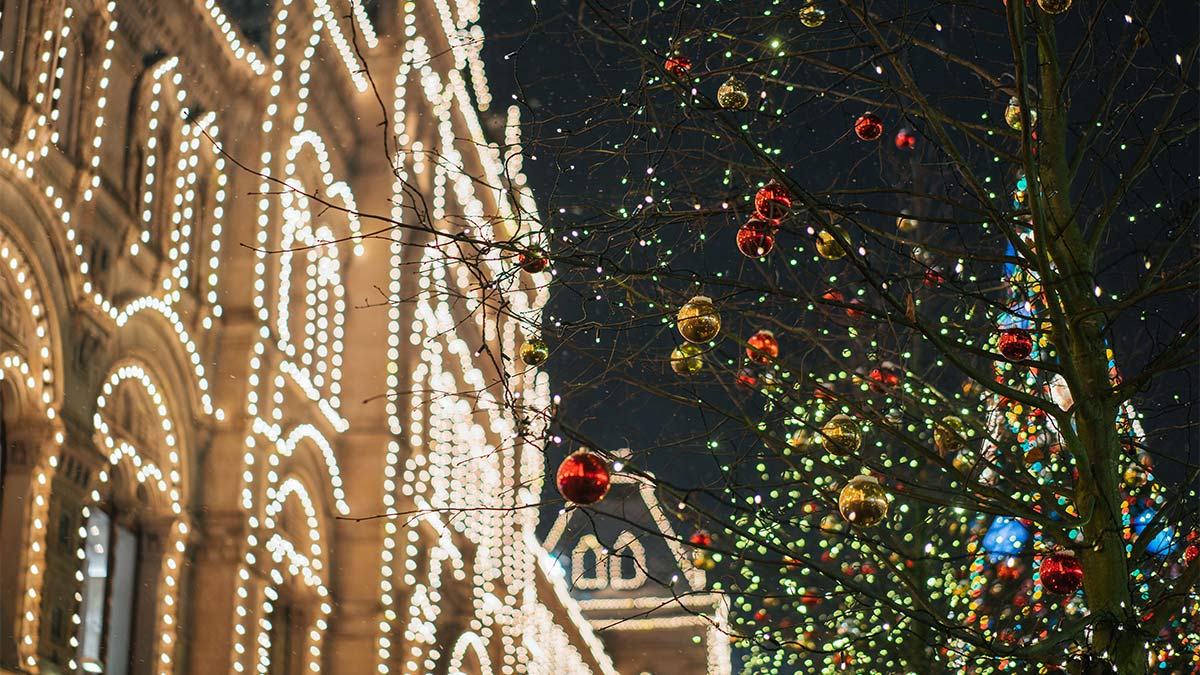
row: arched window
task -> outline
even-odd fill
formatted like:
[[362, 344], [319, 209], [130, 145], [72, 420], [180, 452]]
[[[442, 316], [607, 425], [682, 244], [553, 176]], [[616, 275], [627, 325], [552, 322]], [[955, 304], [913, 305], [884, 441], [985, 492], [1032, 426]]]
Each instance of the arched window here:
[[57, 135], [56, 144], [70, 159], [79, 159], [82, 141], [81, 136], [82, 108], [84, 96], [84, 51], [79, 37], [71, 36], [60, 49], [58, 63], [55, 72], [56, 85], [53, 94], [53, 107], [51, 115], [54, 119]]
[[594, 535], [588, 534], [580, 538], [572, 553], [572, 567], [573, 583], [577, 588], [587, 590], [597, 590], [607, 588], [609, 584], [609, 566], [607, 562], [607, 552]]
[[631, 590], [639, 588], [647, 581], [646, 566], [646, 556], [644, 547], [632, 533], [625, 531], [618, 536], [614, 550], [610, 558], [609, 585], [614, 589]]
[[266, 588], [267, 601], [264, 605], [269, 614], [270, 628], [268, 632], [270, 643], [270, 660], [268, 670], [268, 675], [296, 675], [301, 673], [305, 660], [305, 633], [308, 622], [291, 592], [286, 589], [282, 593], [278, 593], [272, 588]]

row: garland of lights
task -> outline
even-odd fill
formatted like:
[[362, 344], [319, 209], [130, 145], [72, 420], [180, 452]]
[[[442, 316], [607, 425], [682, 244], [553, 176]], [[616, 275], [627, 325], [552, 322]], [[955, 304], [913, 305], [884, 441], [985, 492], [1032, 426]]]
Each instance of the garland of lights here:
[[[282, 217], [281, 247], [312, 246], [306, 251], [281, 254], [277, 275], [260, 252], [255, 263], [254, 307], [261, 322], [276, 327], [273, 341], [264, 329], [251, 352], [241, 504], [246, 513], [247, 533], [237, 574], [232, 669], [268, 671], [272, 612], [289, 577], [312, 589], [318, 599], [312, 623], [306, 627], [306, 668], [318, 671], [331, 607], [326, 577], [326, 527], [315, 495], [328, 491], [339, 514], [349, 513], [329, 433], [343, 433], [349, 425], [339, 413], [344, 306], [341, 264], [328, 240], [349, 234], [354, 258], [364, 252], [354, 195], [347, 184], [336, 180], [321, 137], [306, 126], [309, 72], [318, 44], [327, 37], [358, 92], [368, 87], [362, 67], [328, 1], [317, 0], [312, 17], [287, 16], [293, 0], [280, 1], [272, 61], [243, 39], [215, 0], [196, 0], [224, 52], [280, 101], [289, 44], [302, 29], [309, 32], [298, 66], [297, 104], [293, 114], [272, 103], [261, 121], [264, 135], [295, 129], [281, 158], [266, 150], [260, 159], [266, 177], [282, 162], [281, 175], [296, 191], [283, 193], [278, 208], [265, 197], [258, 202], [257, 244], [273, 243], [273, 223]], [[213, 331], [222, 315], [218, 287], [228, 181], [226, 161], [210, 147], [221, 136], [216, 112], [193, 115], [180, 56], [164, 58], [142, 77], [134, 134], [147, 152], [137, 171], [135, 237], [122, 244], [130, 256], [157, 247], [167, 264], [154, 292], [117, 306], [94, 281], [72, 215], [95, 198], [106, 105], [117, 1], [103, 7], [105, 30], [94, 112], [81, 153], [90, 170], [77, 201], [48, 184], [43, 193], [73, 248], [76, 270], [68, 276], [93, 314], [118, 331], [142, 314], [169, 327], [193, 376], [189, 386], [205, 416], [224, 421], [226, 412], [214, 405], [197, 335]], [[396, 562], [403, 558], [404, 585], [436, 598], [443, 564], [465, 583], [465, 560], [448, 533], [458, 529], [476, 546], [471, 585], [475, 616], [450, 653], [452, 666], [472, 654], [490, 669], [488, 645], [499, 635], [504, 673], [585, 673], [584, 659], [535, 590], [537, 575], [549, 575], [559, 603], [573, 607], [532, 535], [538, 518], [533, 509], [519, 509], [464, 523], [427, 515], [406, 533], [402, 552], [396, 522], [382, 523], [381, 600], [386, 608], [377, 641], [381, 673], [389, 670]], [[479, 2], [436, 3], [457, 68], [440, 76], [429, 64], [429, 50], [415, 28], [415, 4], [405, 4], [405, 57], [397, 81], [394, 121], [401, 147], [412, 148], [395, 159], [417, 177], [431, 169], [434, 217], [446, 216], [449, 191], [464, 216], [481, 221], [475, 237], [494, 237], [477, 184], [462, 167], [478, 161], [501, 216], [522, 229], [536, 208], [521, 171], [517, 108], [508, 109], [507, 157], [486, 141], [475, 110], [487, 110], [491, 100], [480, 54]], [[501, 403], [485, 393], [477, 402], [488, 422], [473, 422], [465, 397], [439, 402], [426, 435], [419, 397], [414, 402], [404, 480], [397, 481], [403, 448], [398, 440], [388, 442], [383, 507], [391, 511], [404, 501], [422, 508], [470, 504], [480, 494], [501, 495], [503, 485], [525, 485], [502, 506], [537, 503], [542, 469], [540, 449], [526, 445], [511, 447], [517, 427]], [[115, 369], [97, 402], [97, 442], [109, 450], [109, 463], [167, 495], [176, 518], [167, 540], [156, 604], [159, 620], [158, 673], [173, 673], [180, 567], [189, 535], [181, 477], [183, 461], [167, 411], [171, 407], [144, 367], [130, 362]], [[450, 284], [470, 295], [479, 334], [514, 354], [521, 334], [516, 321], [491, 322], [465, 267], [431, 257], [412, 327], [401, 326], [399, 309], [389, 308], [388, 386], [396, 389], [404, 361], [403, 338], [426, 345], [413, 384], [483, 389], [485, 380], [463, 338], [445, 337], [451, 310], [429, 285]], [[0, 354], [0, 377], [19, 379], [40, 398], [49, 421], [60, 413], [54, 339], [40, 285], [14, 243], [0, 238], [0, 256], [21, 285], [40, 340], [40, 372], [21, 354]], [[41, 580], [50, 492], [64, 434], [57, 430], [54, 450], [36, 470], [19, 647], [23, 664], [36, 669]], [[103, 413], [117, 388], [136, 381], [154, 403], [165, 432], [168, 466], [162, 470], [135, 446], [110, 434]], [[41, 110], [22, 148], [0, 148], [0, 168], [31, 181], [58, 138], [61, 64], [35, 99]], [[438, 117], [437, 162], [430, 161], [420, 141], [408, 139], [403, 106], [410, 72]], [[347, 232], [313, 227], [301, 164], [316, 168], [320, 192], [346, 208]], [[484, 262], [519, 316], [534, 324], [548, 291], [520, 289], [499, 256]], [[528, 407], [543, 408], [550, 404], [546, 376], [534, 370], [512, 375], [511, 388]], [[493, 457], [448, 486], [453, 436], [476, 439], [471, 459]], [[69, 55], [66, 41], [77, 21], [69, 7], [54, 37], [44, 41], [39, 66], [46, 70]], [[283, 427], [290, 382], [322, 413], [323, 422]], [[319, 491], [288, 469], [302, 445], [316, 448], [327, 484]], [[273, 530], [287, 502], [296, 501], [307, 519], [308, 542], [294, 542]], [[577, 609], [567, 611], [606, 673], [613, 672], [602, 647]], [[352, 16], [368, 49], [379, 43], [360, 0], [351, 0]], [[436, 605], [414, 601], [411, 609], [427, 619], [404, 632], [436, 630]], [[391, 292], [400, 291], [401, 236], [391, 232]], [[186, 292], [202, 298], [195, 325], [185, 323], [180, 307]], [[480, 149], [477, 157], [464, 157], [455, 141], [460, 124]], [[431, 564], [419, 582], [414, 562], [427, 540]], [[388, 402], [389, 427], [397, 437], [404, 431], [399, 408]], [[85, 518], [107, 494], [98, 486], [83, 510]], [[282, 279], [273, 303], [266, 297], [273, 278]], [[102, 471], [98, 483], [111, 485], [116, 472]], [[251, 626], [252, 606], [261, 610], [261, 619]], [[512, 190], [518, 212], [505, 193]], [[526, 648], [538, 644], [537, 658]]]

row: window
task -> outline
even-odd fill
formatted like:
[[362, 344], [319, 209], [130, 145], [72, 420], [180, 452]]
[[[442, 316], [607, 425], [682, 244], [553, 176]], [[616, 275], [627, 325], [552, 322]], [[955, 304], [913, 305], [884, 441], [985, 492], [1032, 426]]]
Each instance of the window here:
[[130, 661], [138, 540], [137, 534], [123, 525], [115, 524], [110, 513], [97, 509], [89, 516], [86, 529], [85, 570], [84, 585], [80, 612], [82, 620], [80, 628], [79, 661], [84, 672], [111, 675], [127, 675]]
[[290, 603], [283, 599], [275, 601], [274, 611], [270, 614], [271, 627], [269, 635], [270, 643], [270, 668], [268, 672], [274, 675], [284, 675], [297, 672], [302, 660], [302, 641], [298, 639], [297, 630], [301, 623]]
[[610, 574], [609, 585], [613, 588], [623, 590], [633, 590], [641, 587], [647, 581], [646, 566], [646, 553], [643, 545], [632, 533], [625, 531], [618, 536], [613, 554], [610, 559]]
[[0, 0], [0, 51], [4, 51], [4, 57], [0, 61], [0, 75], [14, 90], [16, 86], [20, 63], [20, 51], [23, 44], [22, 35], [25, 31], [23, 16], [28, 10], [30, 3], [22, 3], [17, 0]]
[[595, 590], [607, 588], [609, 584], [608, 566], [606, 560], [608, 553], [594, 535], [588, 534], [580, 538], [572, 553], [572, 564], [573, 582], [575, 587], [582, 590]]

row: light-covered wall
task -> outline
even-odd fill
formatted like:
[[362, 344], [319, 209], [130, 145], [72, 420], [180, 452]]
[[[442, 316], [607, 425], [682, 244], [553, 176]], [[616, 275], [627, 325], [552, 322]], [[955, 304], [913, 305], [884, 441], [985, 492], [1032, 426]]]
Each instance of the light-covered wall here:
[[[566, 673], [615, 672], [532, 534], [540, 498], [541, 452], [522, 441], [516, 411], [550, 404], [546, 376], [480, 358], [480, 345], [512, 355], [537, 322], [547, 279], [513, 274], [512, 250], [501, 246], [465, 266], [444, 232], [464, 232], [483, 240], [537, 242], [536, 210], [521, 173], [514, 110], [504, 140], [485, 137], [478, 113], [491, 104], [480, 58], [477, 2], [381, 3], [375, 26], [358, 0], [275, 0], [265, 50], [249, 43], [215, 0], [0, 0], [0, 397], [5, 424], [0, 583], [0, 670], [35, 673], [77, 672], [86, 518], [100, 508], [138, 535], [130, 673]], [[501, 318], [495, 309], [501, 296], [524, 321]], [[364, 214], [386, 215], [407, 226], [392, 228]]]

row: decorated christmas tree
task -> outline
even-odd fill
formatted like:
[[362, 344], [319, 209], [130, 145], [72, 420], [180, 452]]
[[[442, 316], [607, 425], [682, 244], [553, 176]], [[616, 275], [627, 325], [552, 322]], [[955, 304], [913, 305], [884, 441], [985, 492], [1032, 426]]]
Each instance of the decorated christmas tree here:
[[[571, 78], [533, 119], [526, 153], [554, 158], [545, 240], [513, 242], [515, 251], [546, 260], [551, 301], [543, 322], [527, 328], [557, 395], [545, 441], [559, 488], [544, 491], [556, 506], [585, 509], [603, 497], [611, 473], [639, 476], [676, 501], [673, 511], [711, 588], [732, 600], [730, 634], [745, 673], [1194, 672], [1200, 665], [1195, 421], [1197, 148], [1196, 35], [1172, 28], [1196, 20], [1196, 8], [1040, 0], [1033, 2], [666, 2], [624, 11], [588, 1], [566, 24], [596, 39], [578, 42]], [[632, 447], [616, 468], [613, 448]]]

